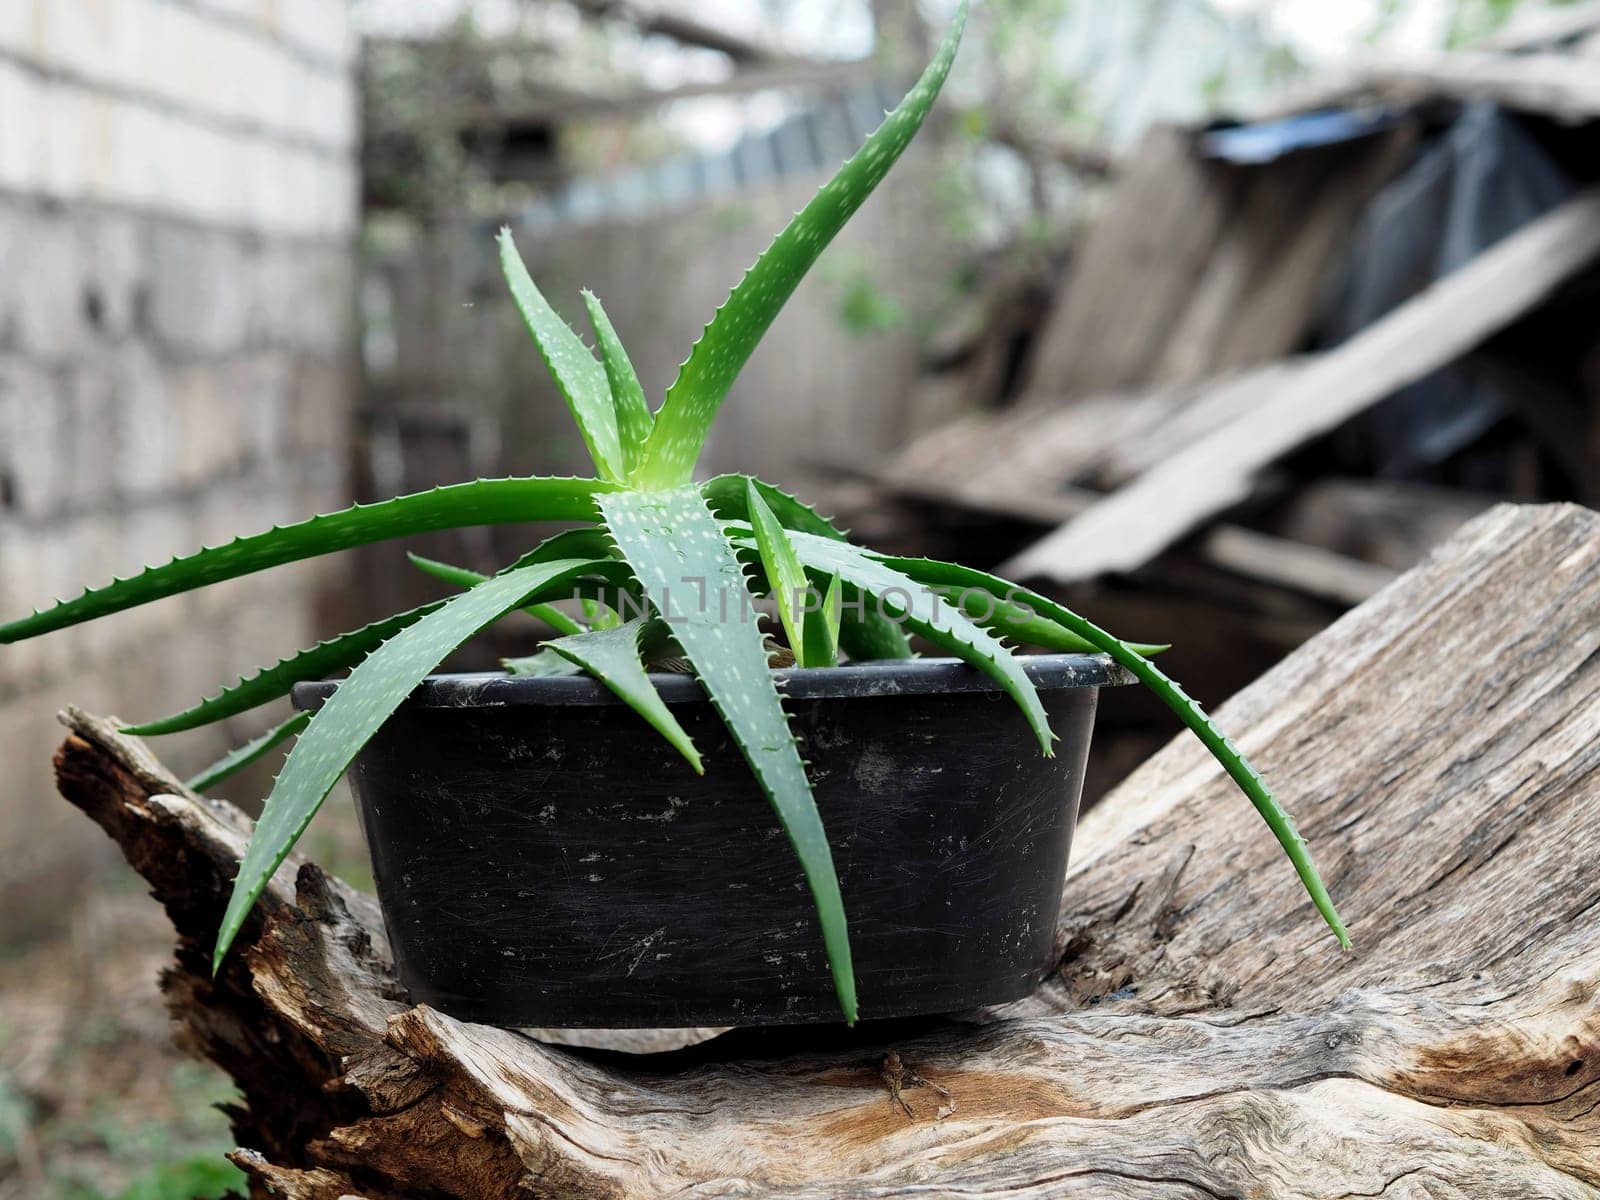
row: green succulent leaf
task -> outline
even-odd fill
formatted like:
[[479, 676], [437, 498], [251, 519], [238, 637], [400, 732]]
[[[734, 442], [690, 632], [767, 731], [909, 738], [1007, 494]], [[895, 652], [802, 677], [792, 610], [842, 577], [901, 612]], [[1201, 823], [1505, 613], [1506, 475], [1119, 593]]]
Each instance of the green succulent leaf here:
[[[408, 552], [408, 560], [424, 573], [460, 588], [471, 588], [488, 577], [475, 571]], [[583, 633], [584, 626], [561, 610], [548, 603], [526, 605], [524, 611], [543, 621], [560, 634], [566, 635]]]
[[953, 564], [881, 557], [884, 564], [897, 567], [924, 584], [981, 588], [1011, 597], [1114, 659], [1147, 685], [1201, 741], [1253, 804], [1279, 842], [1316, 907], [1343, 946], [1350, 946], [1348, 934], [1304, 843], [1288, 813], [1279, 804], [1258, 773], [1202, 709], [1182, 688], [1136, 649], [1063, 606], [1039, 594], [1017, 586], [995, 576]]
[[599, 480], [563, 478], [514, 478], [474, 481], [351, 508], [246, 537], [153, 567], [0, 627], [0, 643], [18, 641], [200, 587], [302, 559], [398, 537], [461, 526], [556, 520], [592, 521], [597, 517], [593, 496], [616, 486]]
[[780, 619], [799, 667], [821, 667], [835, 665], [836, 645], [830, 650], [825, 631], [819, 627], [820, 610], [811, 602], [815, 595], [806, 572], [789, 541], [788, 534], [761, 496], [753, 482], [747, 484], [747, 497], [755, 538], [768, 583], [770, 594], [774, 596]]
[[[727, 474], [715, 477], [700, 486], [703, 494], [717, 517], [732, 521], [749, 521], [748, 490], [752, 483], [784, 528], [845, 542], [845, 534], [804, 502], [766, 482], [741, 474]], [[840, 649], [854, 661], [910, 659], [914, 653], [900, 625], [885, 618], [858, 590], [845, 581], [841, 589], [841, 619], [838, 639]]]
[[[965, 568], [949, 569], [954, 565], [923, 559], [881, 557], [885, 562], [938, 592], [946, 601], [959, 607], [966, 615], [1001, 635], [1022, 643], [1057, 652], [1078, 653], [1100, 653], [1100, 648], [1015, 599], [1010, 593], [995, 595], [980, 581], [986, 577], [980, 572], [965, 573]], [[1149, 656], [1170, 649], [1168, 645], [1129, 642], [1128, 646], [1142, 655]], [[948, 582], [952, 577], [959, 578], [959, 583]]]
[[[532, 564], [563, 558], [589, 558], [592, 562], [591, 572], [570, 582], [562, 599], [578, 599], [583, 617], [582, 624], [546, 602], [523, 605], [525, 611], [549, 623], [562, 634], [581, 633], [587, 628], [609, 628], [623, 623], [618, 613], [624, 611], [643, 614], [648, 607], [626, 564], [615, 558], [613, 545], [599, 529], [570, 530], [550, 538], [498, 574]], [[466, 588], [487, 578], [478, 572], [410, 554], [413, 564], [435, 577]]]
[[300, 733], [309, 723], [312, 713], [300, 711], [264, 734], [233, 750], [187, 781], [186, 786], [194, 792], [203, 794], [212, 787], [258, 760], [285, 740]]
[[616, 493], [602, 504], [602, 513], [616, 544], [673, 634], [771, 802], [795, 850], [815, 902], [836, 992], [846, 1021], [854, 1023], [857, 1012], [854, 975], [845, 915], [829, 844], [767, 661], [767, 651], [753, 613], [745, 608], [748, 588], [737, 557], [699, 492], [687, 487], [668, 491]]
[[601, 682], [641, 716], [680, 752], [697, 773], [703, 774], [704, 770], [699, 753], [652, 683], [641, 660], [640, 641], [648, 623], [645, 618], [637, 618], [622, 625], [588, 632], [547, 642], [545, 648], [584, 669]]
[[797, 532], [791, 536], [796, 552], [807, 567], [836, 575], [898, 613], [912, 629], [995, 679], [1021, 708], [1046, 754], [1052, 753], [1053, 734], [1035, 688], [1015, 656], [996, 637], [914, 579], [855, 545]]
[[267, 800], [237, 876], [214, 950], [214, 967], [218, 967], [260, 893], [354, 757], [416, 686], [456, 647], [545, 588], [579, 576], [595, 565], [583, 559], [533, 564], [494, 577], [453, 598], [382, 644], [344, 680], [313, 718], [289, 756]]
[[600, 477], [618, 482], [628, 476], [619, 434], [616, 413], [606, 372], [585, 344], [549, 304], [535, 284], [517, 250], [509, 228], [502, 228], [498, 236], [502, 272], [540, 355], [566, 401]]
[[583, 597], [580, 601], [585, 620], [591, 629], [608, 629], [617, 627], [623, 622], [616, 608], [595, 597]]
[[542, 649], [531, 655], [501, 659], [502, 666], [509, 675], [527, 677], [543, 677], [572, 676], [582, 674], [582, 669], [571, 661], [547, 649]]
[[512, 563], [510, 567], [518, 567], [538, 562], [580, 558], [602, 560], [613, 554], [612, 544], [602, 529], [596, 526], [563, 530], [547, 538]]
[[806, 641], [815, 648], [812, 656], [820, 660], [820, 665], [832, 666], [836, 665], [839, 653], [843, 606], [842, 579], [837, 575], [832, 575], [825, 590], [820, 610], [807, 614]]
[[390, 637], [439, 607], [439, 602], [427, 604], [324, 641], [261, 670], [188, 709], [168, 717], [125, 727], [125, 732], [138, 736], [159, 736], [189, 730], [248, 711], [288, 694], [296, 682], [319, 678], [354, 665]]
[[709, 429], [736, 376], [817, 257], [878, 184], [917, 132], [939, 93], [959, 45], [967, 10], [963, 0], [929, 66], [902, 102], [780, 234], [743, 277], [705, 329], [667, 393], [634, 478], [642, 487], [672, 487], [688, 483]]
[[637, 375], [623, 345], [597, 296], [585, 289], [582, 294], [595, 332], [614, 405], [617, 428], [626, 470], [631, 472], [638, 462], [653, 425], [654, 419]]

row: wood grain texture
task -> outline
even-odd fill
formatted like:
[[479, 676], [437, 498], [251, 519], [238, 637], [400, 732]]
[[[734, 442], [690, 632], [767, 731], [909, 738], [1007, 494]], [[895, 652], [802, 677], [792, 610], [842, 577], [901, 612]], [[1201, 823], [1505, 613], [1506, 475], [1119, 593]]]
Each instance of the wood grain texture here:
[[[583, 1055], [409, 1005], [396, 993], [372, 902], [305, 863], [280, 871], [240, 938], [243, 950], [212, 983], [204, 957], [245, 827], [235, 810], [192, 797], [137, 743], [79, 712], [57, 761], [64, 794], [110, 832], [167, 907], [178, 933], [178, 959], [163, 983], [183, 1039], [236, 1077], [245, 1100], [232, 1116], [255, 1194], [322, 1200], [343, 1196], [1176, 1197], [1349, 1197], [1589, 1198], [1600, 1196], [1600, 833], [1600, 515], [1576, 507], [1497, 508], [1226, 705], [1220, 717], [1295, 810], [1353, 929], [1356, 952], [1336, 950], [1257, 820], [1198, 748], [1176, 740], [1083, 821], [1063, 908], [1060, 976], [1029, 1002], [928, 1027], [866, 1031], [832, 1048], [744, 1030], [674, 1056]], [[953, 1113], [932, 1088], [906, 1090], [911, 1119], [890, 1098], [883, 1065], [891, 1049], [907, 1070], [949, 1090]]]
[[1250, 495], [1257, 472], [1286, 454], [1333, 429], [1400, 388], [1464, 354], [1529, 310], [1600, 257], [1600, 189], [1591, 188], [1523, 227], [1337, 347], [1310, 360], [1283, 389], [1192, 442], [1005, 564], [1001, 573], [1069, 583], [1139, 567], [1179, 539]]

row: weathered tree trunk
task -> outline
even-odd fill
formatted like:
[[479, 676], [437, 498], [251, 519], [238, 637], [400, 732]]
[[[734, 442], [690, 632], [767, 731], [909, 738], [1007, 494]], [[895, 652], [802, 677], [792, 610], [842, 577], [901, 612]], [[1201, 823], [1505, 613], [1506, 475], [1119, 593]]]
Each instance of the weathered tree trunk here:
[[190, 796], [141, 746], [79, 712], [58, 760], [63, 793], [107, 829], [167, 907], [178, 933], [177, 961], [163, 983], [182, 1040], [232, 1074], [245, 1096], [233, 1122], [258, 1196], [698, 1196], [1571, 1197], [1600, 1197], [1600, 523], [1581, 508], [1502, 508], [1476, 520], [1435, 556], [1308, 645], [1227, 706], [1223, 718], [1296, 811], [1356, 937], [1355, 953], [1338, 952], [1254, 815], [1189, 738], [1178, 738], [1084, 820], [1062, 918], [1062, 972], [1037, 998], [1000, 1011], [832, 1042], [820, 1034], [732, 1033], [696, 1048], [648, 1058], [571, 1051], [408, 1005], [394, 984], [374, 903], [306, 863], [280, 872], [215, 982], [206, 957], [247, 823], [233, 808]]

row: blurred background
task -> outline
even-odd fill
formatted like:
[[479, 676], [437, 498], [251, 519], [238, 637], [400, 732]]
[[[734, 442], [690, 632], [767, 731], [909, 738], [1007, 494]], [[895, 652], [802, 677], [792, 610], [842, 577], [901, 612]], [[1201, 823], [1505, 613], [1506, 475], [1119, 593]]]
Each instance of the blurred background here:
[[[1169, 668], [1205, 703], [1217, 703], [1418, 560], [1467, 518], [1500, 499], [1595, 501], [1600, 488], [1599, 216], [1600, 4], [1502, 0], [980, 0], [943, 100], [905, 159], [817, 266], [742, 376], [709, 445], [706, 470], [745, 469], [805, 495], [876, 546], [1020, 570], [1125, 637], [1176, 642]], [[578, 318], [580, 286], [600, 293], [655, 400], [705, 321], [767, 240], [900, 97], [954, 6], [941, 0], [0, 0], [0, 614], [12, 615], [164, 557], [315, 512], [478, 476], [583, 470], [583, 450], [500, 284], [491, 236], [508, 223], [548, 297]], [[217, 1196], [230, 1185], [224, 1079], [170, 1047], [155, 980], [170, 949], [166, 924], [101, 834], [53, 794], [50, 759], [66, 702], [136, 720], [169, 712], [314, 639], [438, 594], [392, 543], [327, 564], [285, 568], [0, 651], [0, 1198]], [[1085, 800], [1091, 803], [1174, 732], [1159, 706], [1129, 689], [1106, 696]], [[1236, 432], [1215, 470], [1250, 475], [1235, 492], [1164, 486], [1166, 463], [1220, 428]], [[489, 570], [520, 553], [531, 531], [501, 528], [418, 540], [430, 555]], [[312, 854], [358, 882], [367, 869], [344, 799], [336, 795], [306, 843]], [[156, 746], [180, 772], [197, 768], [270, 723], [264, 714]], [[1145, 539], [1109, 550], [1084, 519], [1110, 496]], [[509, 626], [458, 661], [479, 668], [526, 644], [532, 630]], [[222, 789], [247, 806], [262, 796], [270, 765]]]

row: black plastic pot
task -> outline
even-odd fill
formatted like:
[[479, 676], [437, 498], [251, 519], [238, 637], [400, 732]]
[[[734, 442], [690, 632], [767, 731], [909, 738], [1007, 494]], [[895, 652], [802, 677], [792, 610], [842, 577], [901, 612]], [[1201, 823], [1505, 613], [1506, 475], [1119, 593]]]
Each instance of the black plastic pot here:
[[[657, 676], [656, 684], [704, 756], [701, 778], [642, 720], [591, 679], [456, 675], [428, 679], [357, 758], [351, 776], [396, 963], [412, 997], [463, 1019], [512, 1026], [653, 1027], [803, 1023], [840, 1020], [809, 891], [777, 819], [698, 684], [687, 676]], [[1099, 689], [1130, 678], [1099, 656], [1055, 655], [1024, 658], [1060, 741], [1047, 759], [1016, 706], [987, 677], [952, 659], [784, 671], [786, 699], [835, 858], [848, 919], [863, 1019], [956, 1011], [1029, 995], [1053, 965], [1053, 935]], [[335, 685], [297, 686], [295, 704], [316, 708]]]

